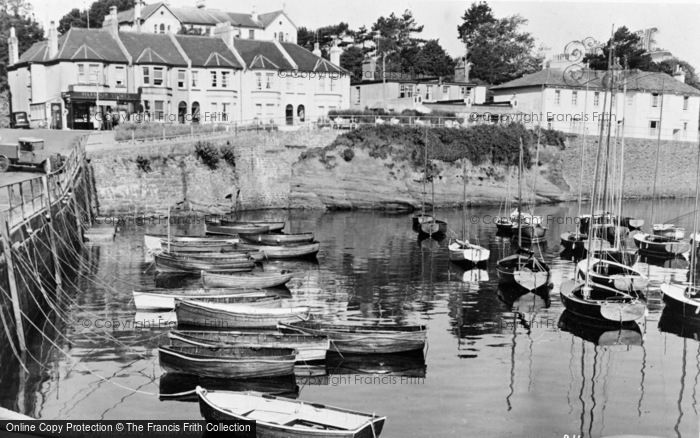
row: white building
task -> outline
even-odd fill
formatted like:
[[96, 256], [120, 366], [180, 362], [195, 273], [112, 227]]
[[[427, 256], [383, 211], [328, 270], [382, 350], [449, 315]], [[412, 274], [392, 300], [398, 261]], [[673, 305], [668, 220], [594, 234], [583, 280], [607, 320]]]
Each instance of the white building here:
[[[113, 26], [101, 29], [71, 29], [59, 38], [54, 27], [48, 30], [48, 40], [37, 43], [20, 56], [14, 32], [9, 40], [8, 78], [14, 112], [27, 112], [33, 126], [45, 126], [60, 129], [99, 129], [97, 114], [119, 114], [119, 120], [134, 120], [140, 114], [153, 120], [177, 123], [198, 122], [271, 123], [289, 125], [313, 122], [325, 117], [330, 109], [344, 109], [349, 107], [349, 72], [291, 42], [254, 40], [239, 38], [237, 29], [228, 23], [219, 23], [214, 31], [215, 36], [199, 36], [117, 31], [116, 20], [112, 20]], [[117, 16], [114, 8], [112, 18]]]
[[[212, 35], [217, 24], [222, 23], [230, 23], [234, 29], [237, 38], [265, 40], [277, 40], [281, 42], [297, 42], [297, 27], [283, 10], [259, 14], [254, 11], [250, 13], [238, 13], [206, 8], [204, 0], [196, 1], [196, 6], [188, 7], [177, 7], [169, 6], [168, 2], [158, 2], [146, 4], [144, 0], [137, 0], [134, 8], [118, 13], [117, 18], [120, 31], [130, 31], [156, 33], [177, 33], [182, 29], [199, 32], [203, 35]], [[108, 15], [105, 19], [105, 27], [110, 25]]]
[[[494, 95], [494, 102], [512, 102], [526, 118], [525, 122], [569, 133], [582, 134], [585, 125], [587, 135], [597, 135], [602, 122], [610, 111], [614, 127], [618, 123], [624, 127], [624, 135], [628, 137], [657, 139], [658, 134], [664, 140], [698, 141], [698, 117], [700, 113], [700, 91], [684, 83], [682, 74], [674, 77], [663, 73], [632, 70], [619, 76], [615, 93], [605, 92], [604, 81], [605, 71], [581, 70], [574, 74], [566, 70], [549, 68], [491, 88]], [[626, 94], [623, 94], [623, 77], [626, 77]], [[611, 97], [614, 101], [612, 112], [609, 106]]]

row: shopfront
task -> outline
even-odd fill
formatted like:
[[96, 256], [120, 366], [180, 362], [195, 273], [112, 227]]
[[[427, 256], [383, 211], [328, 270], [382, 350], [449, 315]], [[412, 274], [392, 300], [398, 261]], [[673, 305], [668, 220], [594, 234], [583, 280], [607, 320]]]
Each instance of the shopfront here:
[[66, 118], [66, 124], [69, 129], [88, 130], [108, 130], [125, 121], [138, 110], [140, 96], [136, 93], [119, 93], [107, 92], [103, 93], [91, 92], [72, 92], [61, 93], [67, 113]]

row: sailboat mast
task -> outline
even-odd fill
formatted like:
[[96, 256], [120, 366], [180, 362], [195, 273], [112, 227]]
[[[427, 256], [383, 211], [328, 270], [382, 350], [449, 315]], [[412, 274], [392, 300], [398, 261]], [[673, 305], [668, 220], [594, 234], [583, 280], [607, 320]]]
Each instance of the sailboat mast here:
[[657, 183], [658, 172], [660, 157], [660, 142], [663, 114], [665, 83], [665, 78], [662, 79], [661, 95], [660, 112], [658, 124], [656, 156], [652, 194], [651, 217], [651, 230], [653, 235], [655, 219], [655, 202]]
[[695, 282], [695, 267], [697, 255], [697, 244], [698, 222], [698, 212], [700, 197], [700, 138], [698, 141], [698, 151], [696, 167], [696, 176], [695, 201], [693, 219], [693, 233], [691, 237], [692, 242], [690, 255], [689, 280], [691, 287]]
[[522, 190], [522, 178], [523, 156], [523, 144], [522, 137], [520, 137], [519, 154], [518, 177], [518, 204], [517, 208], [518, 224], [518, 248], [522, 248], [521, 216]]
[[[586, 133], [587, 107], [587, 102], [589, 93], [590, 73], [589, 65], [587, 62], [586, 67], [587, 74], [585, 95], [584, 102], [584, 115], [582, 125], [582, 138], [580, 148], [580, 154], [581, 158], [580, 165], [579, 183], [578, 200], [578, 210], [577, 217], [580, 221], [582, 206], [582, 192], [584, 169], [584, 164], [585, 162], [584, 157], [585, 153]], [[580, 232], [580, 227], [576, 227], [575, 235], [578, 236]]]
[[463, 192], [462, 215], [462, 237], [463, 241], [467, 241], [466, 230], [466, 160], [463, 163]]
[[622, 238], [620, 229], [622, 216], [622, 206], [624, 182], [624, 178], [625, 174], [624, 169], [625, 139], [625, 121], [626, 123], [625, 114], [626, 103], [627, 83], [627, 61], [625, 57], [625, 66], [623, 72], [623, 84], [622, 107], [622, 119], [620, 123], [621, 136], [620, 149], [620, 166], [619, 189], [617, 215], [616, 243], [622, 250]]
[[[590, 197], [590, 216], [588, 234], [588, 245], [587, 266], [585, 280], [585, 285], [583, 290], [585, 298], [589, 295], [590, 287], [590, 275], [588, 275], [590, 271], [591, 259], [592, 242], [595, 208], [599, 182], [599, 172], [602, 149], [602, 144], [605, 127], [605, 123], [601, 123], [595, 165], [593, 183], [593, 190]], [[607, 105], [607, 89], [604, 89], [604, 97], [603, 108], [605, 109]], [[609, 66], [612, 53], [612, 51], [609, 51]]]
[[424, 175], [422, 183], [422, 204], [421, 211], [423, 218], [426, 212], [425, 207], [426, 186], [427, 172], [427, 127], [424, 133]]

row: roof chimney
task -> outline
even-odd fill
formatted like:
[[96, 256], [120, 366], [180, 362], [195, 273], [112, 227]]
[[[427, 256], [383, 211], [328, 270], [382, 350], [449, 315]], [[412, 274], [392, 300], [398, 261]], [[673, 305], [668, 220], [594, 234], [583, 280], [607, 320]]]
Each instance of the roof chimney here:
[[108, 17], [104, 20], [103, 27], [107, 29], [111, 33], [116, 36], [118, 33], [119, 26], [117, 14], [117, 7], [112, 5], [109, 9], [109, 13]]
[[196, 7], [199, 9], [204, 9], [206, 7], [205, 0], [197, 0], [196, 3]]
[[10, 27], [10, 35], [8, 39], [8, 43], [9, 49], [8, 53], [9, 57], [9, 64], [11, 65], [17, 63], [19, 59], [18, 40], [16, 36], [16, 32], [14, 27]]
[[337, 66], [340, 66], [340, 58], [343, 51], [338, 45], [338, 41], [334, 40], [333, 46], [331, 47], [330, 52], [330, 62]]
[[259, 16], [257, 12], [256, 11], [256, 7], [254, 3], [253, 5], [251, 15], [251, 17], [253, 21], [257, 21], [259, 20]]
[[48, 30], [48, 55], [50, 59], [55, 58], [58, 54], [58, 34], [56, 26], [54, 21], [51, 21]]
[[673, 74], [673, 77], [677, 80], [681, 82], [685, 83], [685, 73], [681, 66], [677, 65]]
[[141, 32], [141, 23], [142, 9], [144, 5], [142, 0], [136, 0], [135, 4], [134, 5], [134, 21], [135, 29], [137, 32]]
[[314, 45], [314, 50], [311, 52], [315, 55], [319, 57], [323, 56], [322, 55], [322, 51], [321, 53], [319, 42], [315, 42]]
[[222, 23], [217, 23], [213, 31], [213, 36], [221, 38], [229, 47], [233, 47], [234, 45], [235, 31], [233, 27], [230, 22], [224, 22]]

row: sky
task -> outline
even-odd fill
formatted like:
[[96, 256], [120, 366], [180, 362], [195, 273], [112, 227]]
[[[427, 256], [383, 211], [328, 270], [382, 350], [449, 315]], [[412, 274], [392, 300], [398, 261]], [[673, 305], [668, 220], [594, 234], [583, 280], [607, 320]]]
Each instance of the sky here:
[[[612, 27], [626, 26], [632, 30], [655, 27], [659, 30], [655, 37], [657, 47], [669, 50], [676, 56], [687, 61], [700, 70], [700, 52], [696, 43], [700, 41], [700, 27], [697, 23], [700, 13], [700, 1], [644, 1], [607, 2], [599, 1], [576, 2], [572, 1], [488, 1], [497, 18], [518, 14], [527, 19], [529, 23], [523, 28], [535, 37], [537, 45], [547, 48], [553, 53], [561, 53], [568, 42], [591, 37], [604, 42], [609, 38]], [[250, 12], [254, 7], [259, 12], [285, 9], [293, 22], [299, 27], [304, 26], [312, 29], [345, 21], [354, 29], [366, 24], [368, 28], [381, 16], [387, 16], [393, 12], [400, 14], [406, 9], [411, 10], [418, 23], [425, 26], [421, 37], [427, 39], [436, 38], [453, 57], [464, 54], [464, 47], [457, 37], [456, 27], [461, 23], [461, 17], [472, 1], [435, 0], [247, 0], [205, 0], [208, 8], [219, 9], [235, 12]], [[52, 20], [57, 21], [73, 7], [85, 8], [93, 1], [83, 0], [31, 0], [37, 20], [47, 24]], [[194, 6], [196, 0], [169, 0], [172, 6]], [[150, 3], [156, 0], [145, 0]]]

